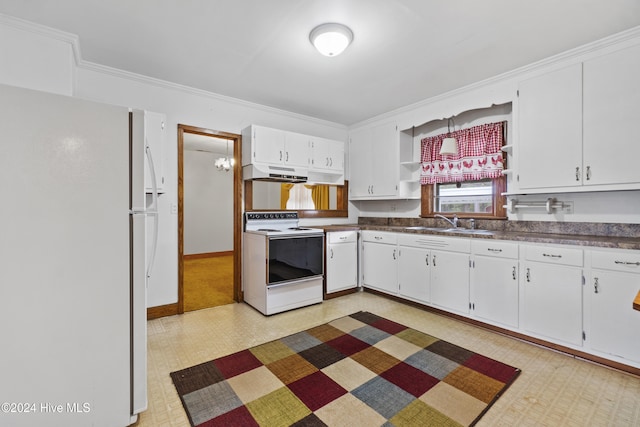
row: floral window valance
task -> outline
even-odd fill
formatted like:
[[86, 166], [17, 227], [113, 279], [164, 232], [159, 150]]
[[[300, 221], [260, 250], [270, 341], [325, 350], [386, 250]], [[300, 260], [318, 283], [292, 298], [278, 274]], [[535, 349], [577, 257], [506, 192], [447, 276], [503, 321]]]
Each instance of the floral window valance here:
[[450, 136], [456, 138], [458, 154], [452, 155], [439, 155], [443, 139], [449, 135], [445, 134], [425, 138], [421, 140], [421, 184], [425, 185], [429, 184], [478, 180], [486, 178], [497, 178], [502, 176], [503, 164], [503, 156], [501, 150], [504, 140], [504, 130], [507, 122], [496, 122], [451, 132]]

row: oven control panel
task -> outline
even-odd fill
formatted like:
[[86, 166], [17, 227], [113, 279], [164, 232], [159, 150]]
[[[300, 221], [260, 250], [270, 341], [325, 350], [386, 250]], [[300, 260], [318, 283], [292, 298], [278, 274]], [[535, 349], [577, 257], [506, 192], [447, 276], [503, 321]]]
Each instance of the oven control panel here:
[[248, 212], [244, 215], [246, 215], [246, 221], [265, 220], [279, 220], [277, 219], [298, 220], [298, 212]]

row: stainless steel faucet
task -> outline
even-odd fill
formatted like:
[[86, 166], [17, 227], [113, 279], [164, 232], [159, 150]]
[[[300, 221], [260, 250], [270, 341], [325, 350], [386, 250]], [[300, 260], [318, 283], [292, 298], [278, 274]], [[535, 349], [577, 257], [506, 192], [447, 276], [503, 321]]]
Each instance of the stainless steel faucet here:
[[437, 217], [446, 220], [453, 228], [457, 228], [459, 219], [455, 213], [452, 220], [440, 214], [434, 214], [434, 217]]

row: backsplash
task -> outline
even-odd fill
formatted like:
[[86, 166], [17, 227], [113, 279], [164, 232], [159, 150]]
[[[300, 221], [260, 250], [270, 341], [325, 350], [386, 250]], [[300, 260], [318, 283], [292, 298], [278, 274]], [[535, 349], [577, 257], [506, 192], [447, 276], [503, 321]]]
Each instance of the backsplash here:
[[[640, 224], [610, 223], [566, 222], [531, 221], [487, 220], [475, 219], [476, 228], [494, 231], [549, 234], [619, 237], [640, 237]], [[396, 226], [401, 227], [414, 226], [437, 227], [449, 227], [445, 220], [434, 218], [405, 218], [383, 217], [358, 217], [358, 225], [387, 226]], [[459, 227], [470, 228], [469, 219], [460, 219]]]

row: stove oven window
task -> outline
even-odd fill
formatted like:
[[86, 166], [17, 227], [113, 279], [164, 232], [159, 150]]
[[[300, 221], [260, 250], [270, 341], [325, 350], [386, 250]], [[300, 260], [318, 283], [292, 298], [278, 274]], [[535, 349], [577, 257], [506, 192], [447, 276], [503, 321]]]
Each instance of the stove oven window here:
[[324, 240], [322, 236], [301, 236], [299, 237], [277, 238], [269, 238], [268, 272], [269, 284], [273, 284], [310, 278], [316, 276], [323, 275]]

